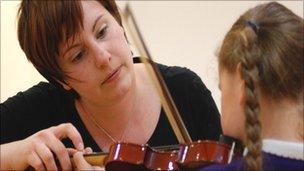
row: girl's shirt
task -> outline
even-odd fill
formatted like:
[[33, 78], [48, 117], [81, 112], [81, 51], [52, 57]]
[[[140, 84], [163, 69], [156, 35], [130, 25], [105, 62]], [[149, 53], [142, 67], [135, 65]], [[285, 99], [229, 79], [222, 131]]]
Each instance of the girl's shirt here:
[[[304, 147], [303, 143], [299, 143], [283, 141], [270, 139], [264, 139], [263, 142], [263, 170], [267, 171], [286, 170], [299, 170], [304, 171]], [[205, 167], [201, 168], [200, 171], [240, 171], [245, 170], [244, 166], [245, 162], [244, 158], [237, 160], [233, 160], [230, 164], [224, 165], [212, 165]]]

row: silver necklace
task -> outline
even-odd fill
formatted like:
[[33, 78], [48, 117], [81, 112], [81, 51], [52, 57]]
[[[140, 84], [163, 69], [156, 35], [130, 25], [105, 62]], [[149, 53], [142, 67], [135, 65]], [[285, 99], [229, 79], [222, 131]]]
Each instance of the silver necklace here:
[[[80, 105], [83, 111], [88, 115], [89, 115], [90, 120], [93, 122], [96, 127], [100, 130], [114, 143], [115, 143], [119, 142], [119, 141], [116, 140], [105, 128], [98, 124], [97, 120], [95, 118], [91, 113], [87, 112], [83, 105], [78, 101], [78, 102]], [[120, 141], [121, 142], [125, 137], [126, 131], [129, 127], [130, 123], [130, 118], [132, 117], [129, 117], [126, 128], [125, 128], [123, 133], [120, 138]]]

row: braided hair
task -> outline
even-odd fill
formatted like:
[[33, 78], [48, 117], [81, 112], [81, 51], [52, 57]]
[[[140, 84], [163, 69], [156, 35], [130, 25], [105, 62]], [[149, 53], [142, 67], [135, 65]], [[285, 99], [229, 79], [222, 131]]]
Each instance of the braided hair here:
[[244, 107], [245, 121], [245, 127], [246, 137], [245, 142], [248, 152], [245, 158], [245, 166], [247, 170], [262, 170], [262, 160], [261, 151], [262, 147], [261, 134], [261, 124], [259, 120], [260, 107], [258, 96], [262, 94], [274, 101], [287, 98], [296, 102], [303, 94], [303, 32], [303, 19], [293, 13], [288, 9], [282, 5], [276, 2], [273, 2], [265, 4], [259, 5], [245, 12], [234, 24], [225, 37], [219, 53], [219, 67], [224, 68], [231, 73], [235, 73], [240, 63], [240, 73], [245, 85], [245, 103]]

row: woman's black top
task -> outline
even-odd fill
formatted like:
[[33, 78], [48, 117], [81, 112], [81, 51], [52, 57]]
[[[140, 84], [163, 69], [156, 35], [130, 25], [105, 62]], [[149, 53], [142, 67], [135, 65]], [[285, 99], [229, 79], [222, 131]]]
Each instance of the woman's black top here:
[[[71, 95], [61, 88], [45, 82], [41, 82], [27, 90], [16, 95], [1, 103], [1, 144], [23, 139], [43, 129], [63, 123], [71, 123], [77, 128], [81, 135], [86, 146], [91, 147], [95, 151], [100, 151], [100, 149], [86, 128], [77, 111], [74, 104], [74, 100]], [[158, 67], [164, 79], [186, 127], [193, 140], [205, 139], [218, 140], [219, 136], [222, 132], [220, 122], [220, 116], [210, 92], [196, 74], [188, 69], [174, 66], [173, 67], [157, 64]], [[159, 120], [154, 132], [147, 143], [151, 146], [156, 146], [178, 144], [178, 142], [163, 110], [161, 110]], [[69, 140], [63, 140], [64, 144], [69, 147], [73, 146]]]

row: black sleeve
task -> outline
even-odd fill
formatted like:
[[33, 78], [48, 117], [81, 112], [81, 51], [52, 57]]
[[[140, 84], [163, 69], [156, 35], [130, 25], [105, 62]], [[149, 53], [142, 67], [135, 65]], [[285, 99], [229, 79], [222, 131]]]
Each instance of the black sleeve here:
[[41, 130], [58, 124], [58, 120], [57, 116], [60, 106], [58, 106], [62, 98], [58, 98], [58, 91], [50, 87], [49, 83], [41, 83], [37, 85], [24, 92], [20, 92], [16, 95], [12, 97], [7, 99], [5, 102], [1, 103], [1, 144], [23, 139]]
[[22, 93], [19, 93], [13, 97], [10, 98], [3, 103], [1, 103], [1, 144], [10, 142], [22, 139], [24, 138], [23, 136], [25, 133], [27, 120], [22, 121], [22, 120], [19, 116], [19, 115], [24, 116], [28, 115], [29, 111], [29, 108]]

